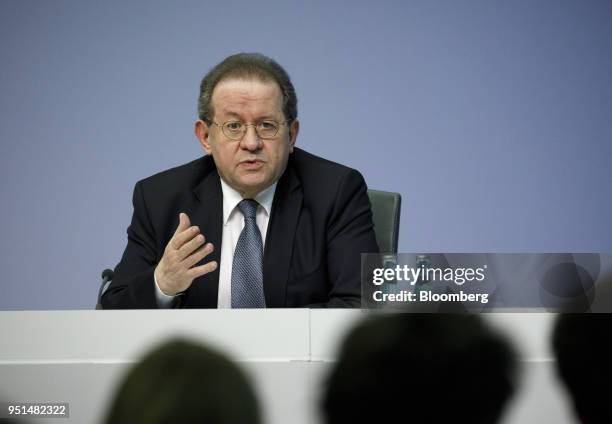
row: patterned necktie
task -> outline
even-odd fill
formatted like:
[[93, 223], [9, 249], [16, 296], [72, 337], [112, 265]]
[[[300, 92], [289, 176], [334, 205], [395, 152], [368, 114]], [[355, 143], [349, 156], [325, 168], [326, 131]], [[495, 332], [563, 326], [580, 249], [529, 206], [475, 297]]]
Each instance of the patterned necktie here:
[[260, 231], [256, 223], [256, 214], [258, 203], [251, 199], [244, 199], [237, 205], [244, 216], [244, 227], [239, 237], [234, 254], [231, 281], [231, 298], [232, 308], [265, 308], [265, 301], [263, 289], [263, 245]]

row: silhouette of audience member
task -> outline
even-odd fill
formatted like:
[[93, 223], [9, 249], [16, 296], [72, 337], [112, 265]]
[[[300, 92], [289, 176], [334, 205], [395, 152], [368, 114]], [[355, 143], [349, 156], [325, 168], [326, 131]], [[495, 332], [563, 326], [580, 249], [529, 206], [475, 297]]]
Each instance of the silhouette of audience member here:
[[4, 417], [6, 418], [0, 418], [0, 424], [30, 424], [31, 422], [23, 418], [8, 418]]
[[4, 408], [0, 413], [0, 424], [28, 424], [31, 422], [22, 415], [11, 414], [9, 407], [9, 405], [22, 405], [18, 402], [10, 402], [6, 399], [10, 399], [10, 397], [5, 397], [4, 393], [0, 393], [0, 408]]
[[178, 339], [166, 343], [146, 355], [142, 361], [129, 371], [116, 395], [106, 419], [106, 423], [119, 424], [137, 423], [158, 424], [184, 424], [260, 424], [260, 413], [256, 396], [248, 380], [238, 367], [223, 355], [203, 346], [187, 341]]
[[473, 424], [497, 422], [507, 401], [514, 391], [517, 365], [513, 349], [505, 339], [487, 327], [479, 316], [456, 314], [388, 314], [368, 319], [353, 329], [344, 342], [337, 363], [329, 376], [322, 404], [326, 424], [403, 422], [410, 423], [434, 423], [467, 422]]
[[557, 360], [557, 372], [572, 396], [574, 409], [581, 423], [585, 424], [604, 423], [612, 423], [612, 408], [609, 403], [610, 399], [609, 392], [612, 379], [612, 346], [608, 339], [612, 325], [612, 317], [608, 314], [560, 314], [556, 322], [552, 339], [553, 350]]

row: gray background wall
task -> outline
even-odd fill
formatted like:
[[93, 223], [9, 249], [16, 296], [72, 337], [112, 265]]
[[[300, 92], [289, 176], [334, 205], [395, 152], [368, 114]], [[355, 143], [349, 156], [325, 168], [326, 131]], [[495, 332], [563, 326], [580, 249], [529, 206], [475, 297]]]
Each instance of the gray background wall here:
[[200, 2], [117, 1], [0, 1], [0, 268], [0, 309], [77, 309], [93, 307], [100, 270], [116, 264], [124, 248], [131, 211], [131, 194], [135, 181], [203, 154], [192, 132], [199, 81], [206, 71], [226, 56], [239, 51], [260, 51], [278, 60], [289, 71], [298, 92], [302, 129], [298, 143], [308, 151], [359, 169], [371, 187], [403, 193], [400, 251], [550, 252], [571, 251], [612, 251], [610, 220], [612, 213], [612, 1], [421, 2], [246, 1]]

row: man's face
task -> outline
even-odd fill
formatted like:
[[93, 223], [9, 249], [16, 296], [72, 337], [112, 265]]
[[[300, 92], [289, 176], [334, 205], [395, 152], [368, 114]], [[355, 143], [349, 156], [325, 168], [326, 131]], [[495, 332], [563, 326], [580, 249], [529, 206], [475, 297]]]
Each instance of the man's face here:
[[248, 125], [247, 130], [241, 140], [232, 140], [223, 133], [222, 128], [213, 123], [209, 126], [201, 120], [196, 121], [195, 133], [206, 152], [212, 155], [220, 175], [228, 184], [246, 198], [252, 198], [278, 180], [285, 170], [289, 155], [293, 150], [299, 128], [298, 120], [292, 122], [290, 127], [286, 124], [281, 124], [275, 137], [270, 139], [259, 139], [254, 126], [262, 122], [271, 120], [282, 123], [286, 120], [282, 110], [282, 94], [278, 84], [272, 81], [264, 82], [257, 79], [227, 79], [218, 83], [214, 89], [211, 101], [214, 113], [213, 121], [222, 125], [229, 121], [237, 121]]

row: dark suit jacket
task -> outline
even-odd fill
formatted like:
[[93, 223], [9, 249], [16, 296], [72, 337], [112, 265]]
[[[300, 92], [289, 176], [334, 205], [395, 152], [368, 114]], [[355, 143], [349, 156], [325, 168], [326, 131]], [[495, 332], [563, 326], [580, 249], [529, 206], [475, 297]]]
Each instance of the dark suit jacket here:
[[[278, 182], [274, 198], [267, 232], [263, 262], [264, 293], [267, 307], [356, 307], [360, 305], [360, 253], [378, 252], [373, 229], [371, 210], [363, 177], [357, 171], [315, 156], [296, 148], [290, 156], [286, 170]], [[212, 157], [205, 156], [187, 164], [168, 170], [138, 182], [135, 187], [133, 198], [134, 211], [131, 224], [128, 229], [128, 243], [120, 262], [115, 269], [114, 279], [102, 298], [103, 308], [157, 308], [153, 272], [177, 226], [179, 212], [185, 212], [216, 249], [199, 264], [214, 260], [220, 264], [222, 232], [222, 193], [219, 176]], [[219, 271], [217, 266], [217, 270], [194, 280], [190, 288], [177, 298], [174, 307], [193, 308], [215, 308], [217, 304]]]

